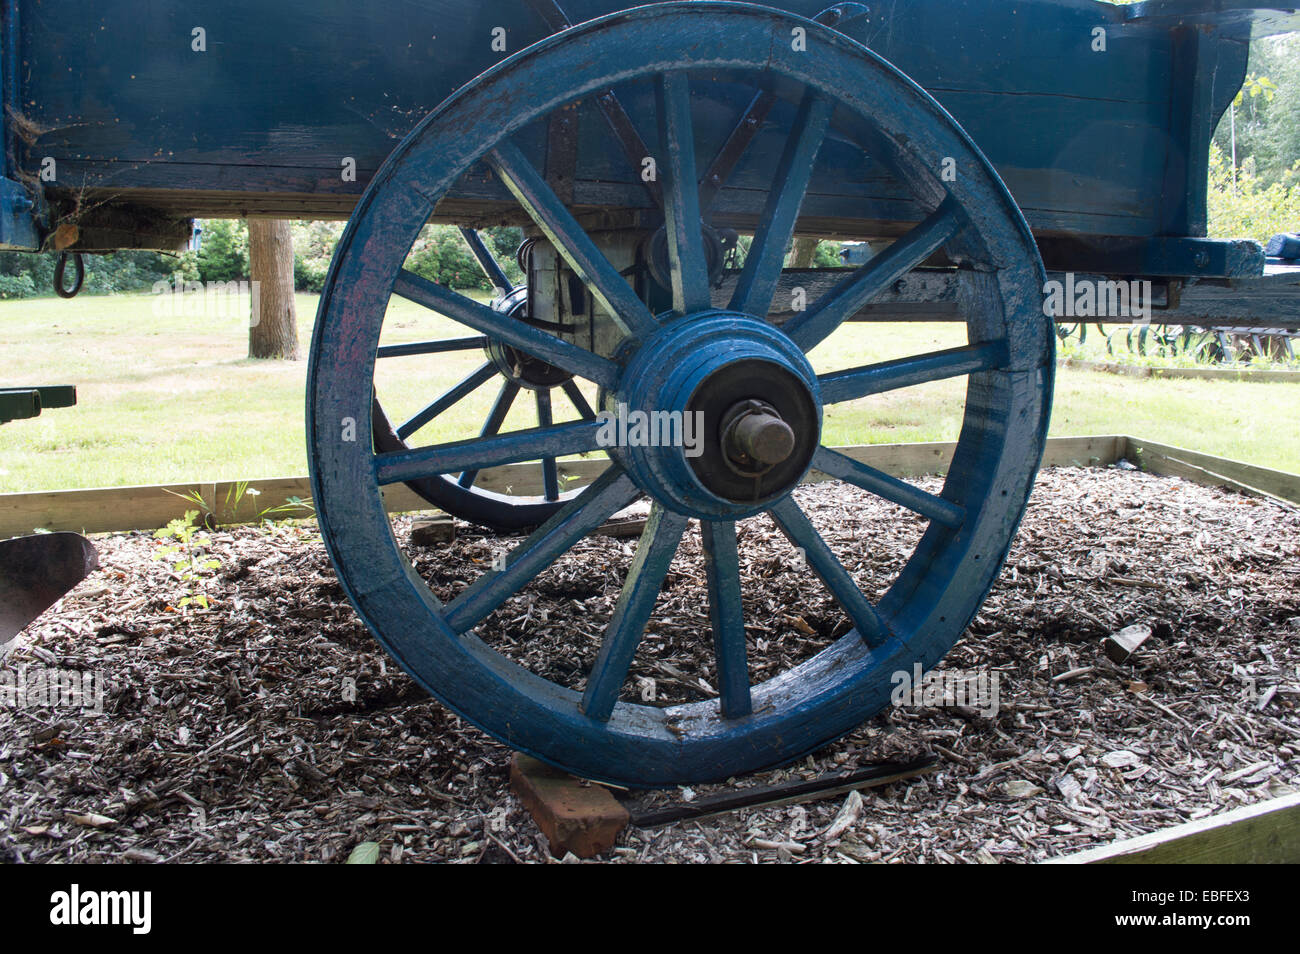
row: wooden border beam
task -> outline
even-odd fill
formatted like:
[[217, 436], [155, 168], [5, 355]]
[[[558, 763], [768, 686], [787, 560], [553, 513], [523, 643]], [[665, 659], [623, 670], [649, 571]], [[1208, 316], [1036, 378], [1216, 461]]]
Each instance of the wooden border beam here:
[[[41, 530], [90, 533], [152, 531], [198, 507], [189, 496], [198, 493], [219, 524], [257, 523], [264, 512], [276, 507], [275, 518], [312, 516], [310, 481], [306, 476], [235, 482], [231, 481], [0, 494], [0, 539]], [[1151, 473], [1182, 477], [1203, 485], [1223, 487], [1300, 505], [1300, 476], [1124, 435], [1048, 438], [1042, 466], [1108, 466], [1127, 456]], [[898, 478], [946, 473], [956, 445], [952, 441], [848, 446], [836, 450]], [[495, 492], [537, 496], [543, 492], [540, 468], [533, 464], [514, 464], [482, 471], [475, 485]], [[560, 486], [570, 491], [594, 480], [607, 466], [603, 456], [559, 462]], [[437, 510], [403, 485], [384, 487], [386, 505], [392, 513]], [[309, 504], [300, 508], [285, 506], [294, 497]], [[808, 483], [823, 480], [825, 475], [810, 473]]]
[[[40, 530], [94, 533], [156, 530], [198, 506], [188, 496], [197, 492], [220, 525], [258, 522], [263, 511], [278, 507], [277, 518], [313, 516], [311, 507], [284, 508], [291, 498], [309, 501], [313, 492], [306, 476], [269, 479], [0, 494], [0, 539]], [[952, 442], [849, 446], [837, 450], [897, 477], [945, 473], [956, 445]], [[1043, 466], [1112, 465], [1123, 453], [1126, 437], [1113, 436], [1048, 438]], [[489, 491], [539, 496], [543, 493], [540, 469], [534, 464], [514, 464], [481, 471], [475, 485]], [[591, 482], [606, 468], [605, 457], [559, 461], [560, 486], [568, 491]], [[386, 505], [391, 513], [437, 510], [402, 484], [384, 487]], [[810, 481], [825, 479], [822, 474], [811, 474]]]
[[1048, 860], [1047, 864], [1246, 864], [1300, 863], [1300, 793], [1259, 803], [1138, 837]]
[[1131, 459], [1145, 471], [1159, 475], [1181, 477], [1202, 485], [1223, 487], [1256, 496], [1271, 498], [1292, 504], [1300, 504], [1300, 476], [1285, 472], [1128, 436], [1123, 455]]

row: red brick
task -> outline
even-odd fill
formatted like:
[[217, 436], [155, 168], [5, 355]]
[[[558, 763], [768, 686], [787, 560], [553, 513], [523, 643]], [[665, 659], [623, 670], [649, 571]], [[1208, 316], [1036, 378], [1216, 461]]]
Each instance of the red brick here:
[[629, 822], [629, 813], [605, 787], [594, 783], [585, 784], [567, 773], [522, 753], [514, 753], [511, 763], [511, 788], [529, 811], [549, 842], [552, 853], [560, 858], [568, 851], [581, 858], [590, 858], [610, 850], [619, 834]]

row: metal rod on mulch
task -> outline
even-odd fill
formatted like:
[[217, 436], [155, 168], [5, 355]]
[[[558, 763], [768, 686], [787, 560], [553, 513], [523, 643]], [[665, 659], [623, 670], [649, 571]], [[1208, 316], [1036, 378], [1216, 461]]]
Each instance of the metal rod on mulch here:
[[800, 780], [749, 788], [707, 796], [688, 802], [682, 802], [641, 810], [629, 805], [630, 823], [640, 828], [654, 827], [685, 820], [697, 820], [745, 808], [772, 807], [819, 799], [831, 798], [855, 789], [877, 787], [931, 773], [939, 768], [939, 760], [934, 756], [928, 755], [908, 762], [881, 762], [864, 768], [824, 774], [810, 780]]

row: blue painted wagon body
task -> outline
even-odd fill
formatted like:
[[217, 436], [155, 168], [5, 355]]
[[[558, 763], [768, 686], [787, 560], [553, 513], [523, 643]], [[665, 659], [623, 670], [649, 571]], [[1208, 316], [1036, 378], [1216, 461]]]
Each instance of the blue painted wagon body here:
[[[82, 240], [86, 247], [133, 244], [125, 226], [136, 220], [141, 237], [157, 219], [221, 215], [346, 216], [392, 147], [443, 99], [498, 61], [554, 31], [530, 0], [428, 2], [384, 7], [303, 0], [225, 0], [194, 5], [86, 0], [10, 0], [8, 8], [6, 106], [12, 195], [52, 157], [58, 177], [44, 189], [57, 200], [42, 230], [10, 225], [3, 241], [27, 248], [62, 220], [87, 218], [75, 203], [109, 198]], [[885, 0], [841, 27], [932, 93], [990, 158], [1045, 248], [1046, 265], [1148, 274], [1228, 275], [1259, 272], [1261, 255], [1245, 245], [1196, 243], [1206, 232], [1206, 160], [1210, 135], [1245, 77], [1249, 37], [1300, 27], [1300, 15], [1251, 3], [1149, 2], [1124, 7], [1084, 0], [1020, 3], [995, 0]], [[898, 224], [920, 218], [908, 196], [870, 159], [833, 143], [823, 151], [805, 207], [806, 227], [827, 234], [897, 233]], [[582, 123], [582, 143], [572, 172], [574, 203], [599, 208], [645, 208], [646, 192], [598, 122]], [[753, 227], [790, 117], [778, 110], [728, 181], [715, 213], [719, 222]], [[695, 91], [699, 110], [713, 118], [700, 152], [719, 148], [745, 91], [721, 84]], [[475, 177], [444, 199], [448, 219], [491, 219], [500, 188]], [[571, 0], [563, 8], [572, 23], [625, 9], [618, 0]], [[807, 18], [823, 10], [826, 0], [789, 0], [773, 5]], [[544, 165], [545, 140], [538, 131], [525, 152]], [[345, 157], [357, 163], [355, 182], [339, 175]], [[204, 52], [194, 50], [194, 28], [204, 29]], [[633, 98], [627, 111], [641, 115], [646, 105]], [[506, 31], [495, 49], [493, 29]], [[1105, 30], [1104, 50], [1093, 34]]]
[[[640, 785], [715, 779], [791, 759], [848, 730], [889, 702], [895, 674], [935, 665], [973, 618], [1004, 560], [1041, 458], [1052, 392], [1054, 325], [1044, 306], [1046, 265], [1107, 286], [1116, 278], [1156, 280], [1171, 311], [1185, 283], [1260, 281], [1265, 259], [1257, 243], [1206, 239], [1207, 150], [1216, 122], [1244, 82], [1250, 38], [1300, 27], [1296, 11], [1240, 0], [1158, 0], [1121, 7], [1084, 0], [885, 0], [872, 4], [674, 2], [630, 8], [616, 0], [438, 0], [373, 6], [301, 0], [211, 0], [202, 4], [2, 0], [5, 161], [0, 186], [0, 248], [72, 251], [178, 247], [196, 216], [348, 217], [316, 321], [306, 400], [316, 515], [345, 591], [386, 649], [441, 701], [508, 742], [587, 776]], [[575, 682], [532, 673], [479, 635], [479, 626], [612, 515], [647, 497], [652, 511], [599, 643]], [[821, 444], [825, 408], [952, 377], [967, 380], [961, 435], [941, 492], [924, 491]], [[753, 682], [736, 525], [765, 513], [848, 621], [846, 634], [767, 682]], [[638, 695], [628, 676], [681, 540], [698, 524], [713, 657], [699, 701], [661, 707]], [[469, 521], [531, 532], [463, 590], [439, 601], [396, 542], [381, 489], [400, 482]], [[893, 579], [873, 582], [854, 554], [836, 553], [802, 511], [794, 488], [814, 471], [895, 503], [925, 528]], [[964, 346], [832, 371], [805, 357], [850, 320], [958, 320], [968, 333]], [[457, 224], [500, 293], [489, 306], [427, 280], [405, 265], [428, 222]], [[482, 365], [402, 422], [390, 421], [376, 365], [482, 351]], [[466, 326], [462, 337], [399, 344], [384, 336], [387, 304], [396, 295]], [[787, 248], [800, 237], [865, 240], [872, 254], [854, 268], [786, 268]], [[610, 437], [609, 421], [701, 420], [701, 445]], [[474, 229], [506, 223], [525, 227], [521, 285], [513, 287]], [[488, 383], [499, 389], [480, 430], [453, 435], [442, 414]], [[535, 404], [536, 426], [504, 429], [518, 401]], [[581, 454], [609, 460], [599, 475], [570, 463]]]

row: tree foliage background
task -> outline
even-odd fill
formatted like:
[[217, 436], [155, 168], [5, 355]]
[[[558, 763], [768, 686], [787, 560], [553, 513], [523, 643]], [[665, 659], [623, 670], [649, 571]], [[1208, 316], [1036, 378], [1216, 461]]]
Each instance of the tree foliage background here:
[[[1217, 238], [1250, 238], [1263, 243], [1276, 233], [1300, 231], [1300, 33], [1254, 41], [1246, 85], [1217, 129], [1211, 146], [1208, 203], [1210, 236]], [[1236, 166], [1232, 163], [1234, 131]]]

